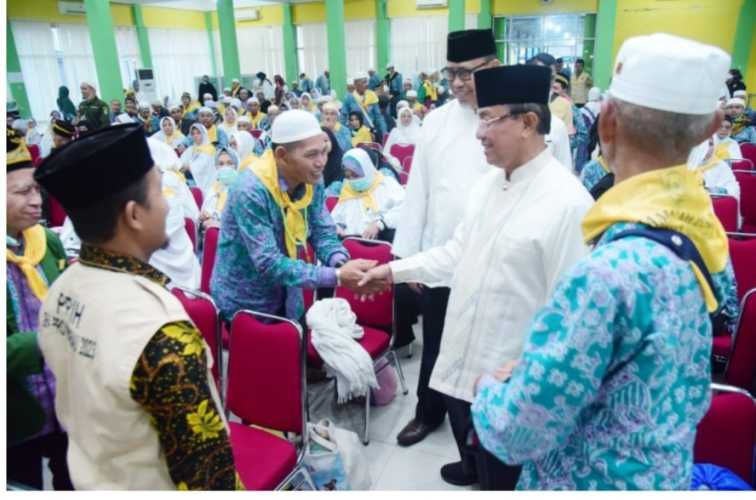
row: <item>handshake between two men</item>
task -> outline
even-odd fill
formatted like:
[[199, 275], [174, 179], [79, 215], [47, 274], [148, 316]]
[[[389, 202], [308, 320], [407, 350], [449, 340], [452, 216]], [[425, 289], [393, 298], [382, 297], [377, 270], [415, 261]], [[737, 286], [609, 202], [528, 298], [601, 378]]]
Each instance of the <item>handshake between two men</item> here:
[[355, 259], [345, 263], [337, 272], [339, 286], [343, 286], [351, 290], [363, 300], [372, 300], [375, 295], [385, 292], [393, 285], [392, 273], [388, 264], [378, 265], [378, 261], [363, 259]]

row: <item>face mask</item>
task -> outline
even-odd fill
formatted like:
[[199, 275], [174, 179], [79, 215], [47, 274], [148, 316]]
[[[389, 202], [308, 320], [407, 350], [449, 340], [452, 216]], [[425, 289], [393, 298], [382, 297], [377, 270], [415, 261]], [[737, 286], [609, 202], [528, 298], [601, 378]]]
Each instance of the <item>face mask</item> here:
[[354, 191], [361, 192], [367, 191], [371, 186], [373, 182], [369, 179], [364, 177], [357, 179], [352, 179], [348, 181], [350, 186]]
[[233, 167], [224, 166], [217, 169], [217, 178], [224, 186], [229, 187], [237, 177], [238, 173]]

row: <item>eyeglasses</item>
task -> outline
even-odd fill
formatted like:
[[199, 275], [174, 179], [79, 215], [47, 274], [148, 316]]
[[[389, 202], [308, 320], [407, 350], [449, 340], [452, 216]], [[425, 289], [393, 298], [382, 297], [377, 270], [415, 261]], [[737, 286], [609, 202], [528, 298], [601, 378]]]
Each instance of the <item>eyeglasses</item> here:
[[441, 74], [443, 78], [447, 79], [450, 83], [454, 81], [455, 78], [458, 78], [462, 81], [469, 81], [472, 77], [473, 72], [481, 68], [490, 61], [486, 61], [470, 69], [466, 68], [450, 68], [446, 67], [441, 70]]
[[510, 113], [490, 118], [480, 118], [480, 122], [486, 130], [492, 125], [500, 120], [504, 120], [508, 118], [514, 117], [517, 115]]

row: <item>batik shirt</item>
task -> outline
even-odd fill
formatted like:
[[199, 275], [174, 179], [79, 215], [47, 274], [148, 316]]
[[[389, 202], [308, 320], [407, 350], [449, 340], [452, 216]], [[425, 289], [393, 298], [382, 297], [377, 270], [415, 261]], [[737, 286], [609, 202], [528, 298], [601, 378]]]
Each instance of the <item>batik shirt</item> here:
[[[219, 413], [224, 409], [216, 407], [208, 384], [206, 356], [201, 334], [191, 322], [180, 321], [164, 324], [147, 344], [134, 369], [130, 382], [131, 397], [149, 413], [151, 422], [157, 433], [171, 478], [179, 490], [223, 490], [244, 489], [236, 473], [228, 434]], [[151, 266], [136, 259], [113, 254], [84, 244], [79, 258], [80, 264], [136, 274], [165, 286], [169, 281], [167, 277]]]
[[607, 173], [597, 160], [591, 160], [590, 162], [586, 163], [580, 172], [580, 181], [585, 187], [590, 192], [593, 188]]
[[[308, 228], [308, 242], [312, 244], [318, 259], [324, 266], [288, 257], [284, 242], [284, 224], [282, 211], [264, 185], [253, 172], [246, 169], [229, 189], [229, 195], [221, 221], [222, 229], [211, 284], [211, 292], [224, 318], [230, 320], [239, 309], [249, 309], [269, 314], [283, 315], [296, 321], [305, 313], [302, 288], [334, 287], [336, 283], [335, 265], [342, 263], [348, 259], [348, 254], [338, 239], [335, 225], [325, 205], [324, 186], [320, 183], [315, 185], [311, 204], [303, 211]], [[302, 184], [293, 194], [292, 199], [298, 199], [304, 195], [305, 188]], [[285, 179], [278, 177], [282, 191], [289, 191]]]
[[[505, 463], [524, 465], [517, 489], [685, 489], [690, 486], [696, 428], [709, 406], [710, 361], [712, 328], [702, 292], [690, 265], [676, 257], [669, 249], [647, 239], [630, 237], [607, 243], [612, 236], [635, 225], [623, 223], [610, 226], [594, 250], [563, 277], [546, 306], [535, 316], [521, 361], [508, 383], [500, 383], [487, 374], [480, 381], [472, 412], [476, 431], [483, 445]], [[734, 281], [730, 266], [714, 280], [716, 297], [723, 302]]]

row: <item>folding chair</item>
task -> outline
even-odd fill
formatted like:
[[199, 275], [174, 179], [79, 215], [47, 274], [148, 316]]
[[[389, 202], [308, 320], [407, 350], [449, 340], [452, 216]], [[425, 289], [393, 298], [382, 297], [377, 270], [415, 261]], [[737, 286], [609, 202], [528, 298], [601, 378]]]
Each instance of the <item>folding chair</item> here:
[[749, 160], [756, 165], [756, 143], [741, 143], [740, 147], [743, 158]]
[[[728, 233], [729, 253], [734, 272], [737, 285], [737, 290], [738, 300], [742, 300], [748, 291], [756, 287], [756, 234], [749, 235], [744, 233]], [[746, 239], [739, 239], [742, 237], [746, 237]]]
[[339, 198], [334, 196], [330, 196], [326, 197], [325, 202], [326, 207], [329, 212], [333, 212], [334, 209], [338, 203]]
[[201, 270], [201, 279], [200, 290], [205, 293], [210, 293], [210, 283], [214, 266], [216, 255], [219, 236], [219, 228], [212, 227], [206, 230], [204, 237]]
[[741, 192], [740, 201], [740, 211], [742, 218], [741, 231], [745, 233], [756, 233], [756, 171], [745, 172], [741, 171], [735, 172], [734, 173], [740, 185]]
[[407, 145], [395, 144], [390, 148], [390, 154], [398, 159], [404, 169], [404, 162], [406, 158], [410, 158], [414, 155], [415, 146], [410, 144]]
[[[240, 418], [243, 423], [229, 422], [230, 436], [235, 465], [245, 487], [250, 490], [268, 490], [281, 489], [294, 482], [294, 478], [300, 475], [313, 491], [315, 486], [303, 464], [306, 438], [306, 389], [304, 338], [299, 325], [287, 319], [242, 309], [233, 316], [226, 399], [226, 410]], [[296, 444], [258, 427], [280, 432], [299, 434]]]
[[261, 136], [263, 131], [259, 129], [253, 129], [251, 132], [252, 136], [256, 139], [259, 139]]
[[223, 374], [223, 358], [221, 352], [221, 334], [218, 310], [213, 300], [209, 295], [197, 290], [192, 290], [176, 286], [171, 291], [179, 300], [192, 321], [201, 333], [210, 350], [213, 360], [212, 372], [220, 395], [222, 391], [224, 379]]
[[724, 374], [724, 379], [727, 384], [744, 389], [752, 394], [756, 393], [756, 287], [747, 293], [741, 302], [741, 310], [736, 331], [731, 341], [732, 348], [729, 354]]
[[199, 187], [195, 186], [191, 186], [190, 189], [199, 210], [200, 209], [201, 210], [203, 203], [204, 198], [202, 190]]
[[726, 196], [712, 195], [712, 206], [714, 212], [722, 224], [726, 232], [735, 232], [738, 228], [738, 202], [736, 198], [731, 196]]
[[754, 163], [750, 160], [746, 158], [736, 160], [738, 159], [730, 159], [725, 161], [730, 165], [731, 169], [736, 170], [754, 170]]
[[48, 194], [49, 213], [50, 219], [48, 222], [50, 227], [59, 227], [63, 225], [67, 216], [65, 210], [58, 200], [53, 197], [54, 196]]
[[196, 225], [193, 219], [189, 218], [185, 218], [185, 228], [188, 235], [192, 243], [193, 251], [196, 252], [197, 246], [197, 232]]
[[[357, 318], [357, 323], [364, 328], [364, 335], [358, 342], [366, 351], [374, 362], [374, 368], [382, 364], [384, 368], [390, 363], [395, 366], [401, 384], [403, 395], [408, 393], [402, 368], [398, 358], [393, 348], [395, 335], [394, 320], [394, 290], [377, 295], [373, 301], [362, 302], [353, 292], [343, 287], [336, 287], [334, 297], [346, 299]], [[393, 260], [390, 244], [386, 242], [349, 237], [342, 242], [352, 258], [360, 258], [378, 261], [379, 265], [387, 263]], [[370, 391], [365, 399], [365, 415], [362, 441], [365, 445], [369, 444]], [[308, 362], [314, 366], [322, 366], [322, 360], [308, 338], [307, 350]]]
[[753, 485], [752, 477], [753, 467], [754, 437], [756, 433], [756, 407], [753, 400], [747, 392], [737, 388], [718, 384], [711, 384], [713, 393], [710, 407], [698, 426], [694, 447], [694, 462], [699, 463], [709, 463], [729, 469], [748, 483]]

